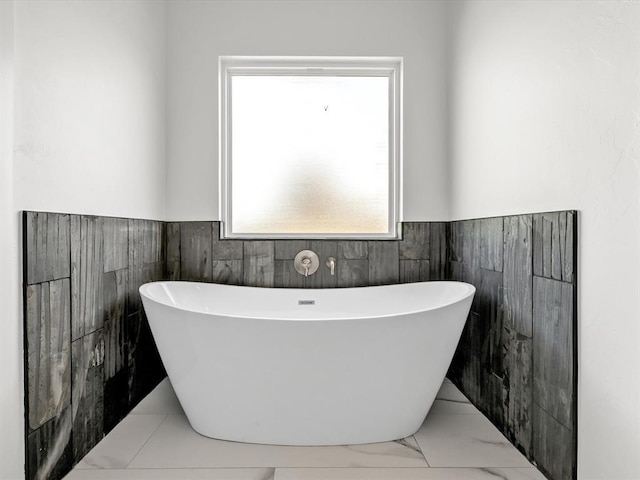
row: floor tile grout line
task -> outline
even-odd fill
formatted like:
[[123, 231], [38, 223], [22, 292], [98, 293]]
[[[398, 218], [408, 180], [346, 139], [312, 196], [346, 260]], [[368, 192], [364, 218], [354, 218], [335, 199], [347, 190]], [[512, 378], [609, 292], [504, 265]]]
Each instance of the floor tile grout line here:
[[427, 468], [431, 468], [431, 467], [425, 455], [423, 450], [414, 434], [411, 437], [415, 443], [418, 447], [418, 449], [427, 466]]
[[482, 466], [444, 466], [436, 467], [414, 466], [399, 466], [377, 467], [356, 466], [342, 467], [329, 466], [325, 467], [312, 466], [306, 467], [295, 466], [261, 467], [205, 467], [173, 468], [173, 470], [189, 469], [194, 470], [199, 469], [203, 470], [228, 469], [249, 469], [272, 468], [283, 470], [317, 469], [338, 470], [446, 470], [450, 469], [457, 470], [472, 470], [489, 468], [515, 470], [538, 470], [533, 465], [529, 467], [495, 466], [490, 467]]
[[158, 425], [137, 450], [135, 454], [133, 455], [131, 459], [127, 464], [124, 469], [128, 471], [129, 467], [149, 441], [155, 434], [164, 422], [165, 422], [169, 415], [168, 414], [164, 414], [164, 418], [160, 421]]
[[427, 465], [427, 468], [431, 468], [431, 466], [428, 460], [427, 459], [422, 447], [419, 442], [415, 435], [415, 434], [411, 436], [414, 440], [416, 445], [417, 445], [420, 452], [424, 460]]
[[80, 469], [84, 472], [103, 471], [122, 471], [126, 470], [130, 472], [152, 470], [172, 471], [191, 470], [251, 470], [274, 469], [287, 470], [312, 469], [355, 470], [444, 470], [448, 469], [463, 470], [469, 470], [489, 468], [516, 470], [538, 470], [533, 465], [529, 467], [499, 466], [488, 467], [484, 466], [442, 466], [438, 467], [416, 466], [379, 466], [375, 467], [367, 466], [310, 466], [306, 467], [300, 466], [235, 466], [213, 467], [145, 467], [119, 468], [106, 468]]

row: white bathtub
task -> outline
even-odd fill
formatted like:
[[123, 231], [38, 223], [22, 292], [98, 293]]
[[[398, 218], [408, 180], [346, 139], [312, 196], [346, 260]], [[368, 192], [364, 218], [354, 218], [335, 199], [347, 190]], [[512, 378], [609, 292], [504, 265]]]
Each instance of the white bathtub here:
[[153, 334], [170, 380], [194, 430], [207, 437], [242, 442], [285, 445], [331, 445], [381, 442], [410, 436], [420, 427], [430, 408], [447, 371], [463, 328], [475, 290], [472, 285], [458, 282], [429, 282], [383, 286], [339, 289], [292, 289], [260, 288], [184, 282], [156, 282], [140, 286], [140, 292]]

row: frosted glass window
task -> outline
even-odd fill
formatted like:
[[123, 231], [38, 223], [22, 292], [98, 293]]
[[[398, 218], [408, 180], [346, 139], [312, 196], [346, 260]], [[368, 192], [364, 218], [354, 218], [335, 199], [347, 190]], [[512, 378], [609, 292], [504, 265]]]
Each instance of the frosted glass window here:
[[289, 66], [285, 68], [254, 71], [245, 67], [227, 73], [223, 140], [224, 184], [223, 234], [228, 237], [263, 237], [362, 238], [395, 237], [396, 207], [397, 161], [395, 131], [396, 108], [393, 69], [358, 71], [343, 68], [298, 70]]

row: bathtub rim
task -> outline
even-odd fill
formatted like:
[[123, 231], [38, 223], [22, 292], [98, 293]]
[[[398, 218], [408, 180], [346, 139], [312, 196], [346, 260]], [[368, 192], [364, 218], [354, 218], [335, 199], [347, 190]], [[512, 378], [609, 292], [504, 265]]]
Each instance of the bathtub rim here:
[[[164, 280], [145, 283], [139, 287], [138, 291], [142, 298], [156, 303], [165, 307], [184, 312], [192, 313], [214, 317], [222, 317], [238, 319], [272, 321], [295, 322], [368, 320], [382, 319], [438, 310], [462, 302], [476, 294], [477, 288], [470, 283], [450, 280], [442, 281], [428, 281], [369, 286], [316, 288], [290, 288], [252, 286], [221, 284], [209, 282]], [[369, 314], [333, 316], [303, 317], [280, 317], [260, 316], [256, 314], [205, 311], [168, 302], [163, 299], [151, 295], [148, 291], [153, 286], [160, 284], [191, 284], [236, 289], [246, 289], [263, 291], [274, 290], [285, 292], [304, 292], [308, 294], [331, 290], [347, 292], [355, 290], [372, 289], [384, 289], [405, 287], [409, 285], [424, 284], [455, 284], [460, 290], [455, 297], [445, 303], [440, 303], [426, 308], [406, 310], [399, 309], [398, 311], [380, 314]]]

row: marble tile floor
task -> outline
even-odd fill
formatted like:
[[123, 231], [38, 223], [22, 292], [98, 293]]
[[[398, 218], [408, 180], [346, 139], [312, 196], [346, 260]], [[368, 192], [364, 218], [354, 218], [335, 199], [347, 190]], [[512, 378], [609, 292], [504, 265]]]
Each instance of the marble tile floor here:
[[432, 409], [420, 430], [410, 437], [399, 441], [353, 446], [293, 447], [246, 444], [209, 439], [194, 432], [190, 427], [169, 383], [166, 379], [145, 399], [66, 476], [65, 480], [185, 480], [209, 479], [216, 480], [407, 480], [546, 480], [449, 381], [445, 380]]

